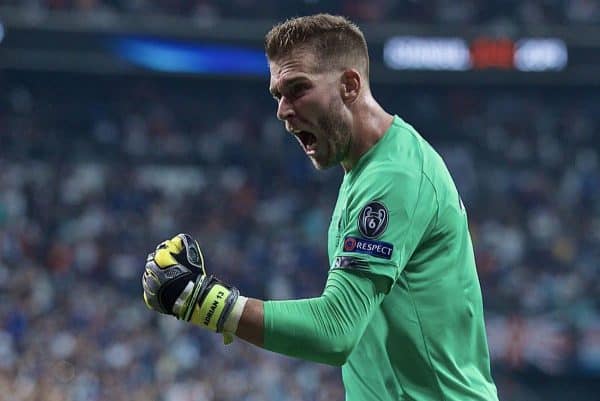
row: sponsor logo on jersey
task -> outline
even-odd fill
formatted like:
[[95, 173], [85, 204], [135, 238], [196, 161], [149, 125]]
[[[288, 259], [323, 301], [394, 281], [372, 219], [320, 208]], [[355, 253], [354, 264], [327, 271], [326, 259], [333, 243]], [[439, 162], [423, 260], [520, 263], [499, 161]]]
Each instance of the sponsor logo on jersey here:
[[376, 238], [384, 232], [388, 225], [389, 215], [387, 208], [381, 202], [373, 201], [364, 206], [359, 215], [358, 222], [358, 227], [360, 232], [364, 237], [372, 239]]
[[371, 240], [362, 238], [348, 236], [344, 239], [343, 250], [347, 252], [366, 254], [376, 257], [390, 260], [393, 250], [393, 245], [387, 242]]

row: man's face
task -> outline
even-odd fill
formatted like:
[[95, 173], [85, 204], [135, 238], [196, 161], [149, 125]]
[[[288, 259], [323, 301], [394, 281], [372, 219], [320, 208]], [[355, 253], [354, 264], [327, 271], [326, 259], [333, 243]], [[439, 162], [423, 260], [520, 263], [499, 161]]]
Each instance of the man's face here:
[[286, 130], [294, 134], [304, 151], [317, 169], [323, 169], [341, 162], [347, 154], [350, 140], [350, 131], [348, 122], [349, 114], [341, 98], [341, 71], [334, 70], [330, 71], [316, 72], [316, 63], [313, 55], [306, 51], [298, 51], [293, 54], [274, 61], [269, 62], [271, 76], [269, 90], [278, 103], [277, 117], [284, 122]]

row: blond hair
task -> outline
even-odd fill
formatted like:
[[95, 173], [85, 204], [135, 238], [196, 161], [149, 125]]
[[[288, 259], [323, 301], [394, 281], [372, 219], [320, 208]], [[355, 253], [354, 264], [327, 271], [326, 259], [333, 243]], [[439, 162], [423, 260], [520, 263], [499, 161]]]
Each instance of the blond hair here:
[[296, 50], [308, 51], [315, 56], [318, 70], [356, 68], [367, 77], [369, 73], [369, 61], [367, 44], [364, 35], [356, 25], [344, 17], [327, 14], [318, 14], [314, 15], [292, 18], [276, 25], [268, 32], [265, 38], [265, 48], [267, 56], [270, 61], [276, 61], [282, 57], [286, 57]]

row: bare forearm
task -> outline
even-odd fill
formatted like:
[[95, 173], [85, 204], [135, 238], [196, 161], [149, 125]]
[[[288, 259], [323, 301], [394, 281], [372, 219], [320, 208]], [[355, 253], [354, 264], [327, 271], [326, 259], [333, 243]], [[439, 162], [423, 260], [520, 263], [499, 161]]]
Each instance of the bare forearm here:
[[263, 301], [256, 299], [249, 298], [245, 305], [242, 315], [240, 319], [236, 333], [236, 336], [250, 343], [260, 347], [264, 347], [264, 308]]

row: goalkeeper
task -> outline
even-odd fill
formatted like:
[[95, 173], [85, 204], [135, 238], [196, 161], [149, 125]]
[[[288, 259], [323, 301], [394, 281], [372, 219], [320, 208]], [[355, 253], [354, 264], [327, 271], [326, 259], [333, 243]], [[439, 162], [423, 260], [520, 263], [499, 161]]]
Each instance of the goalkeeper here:
[[267, 35], [265, 42], [270, 71], [270, 90], [277, 103], [277, 115], [318, 170], [340, 164], [345, 171], [328, 233], [329, 273], [323, 294], [315, 298], [279, 301], [266, 301], [246, 298], [234, 287], [207, 273], [199, 246], [190, 236], [181, 234], [160, 244], [149, 256], [143, 277], [144, 299], [149, 307], [224, 335], [227, 342], [235, 336], [272, 351], [307, 360], [341, 366], [347, 401], [396, 400], [442, 401], [498, 400], [491, 374], [481, 296], [465, 209], [450, 175], [439, 155], [412, 127], [397, 116], [388, 114], [372, 96], [368, 80], [369, 68], [367, 46], [361, 30], [343, 17], [322, 14], [288, 20], [274, 27]]

